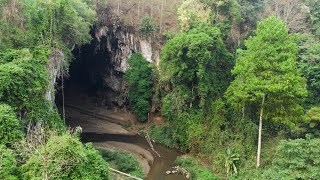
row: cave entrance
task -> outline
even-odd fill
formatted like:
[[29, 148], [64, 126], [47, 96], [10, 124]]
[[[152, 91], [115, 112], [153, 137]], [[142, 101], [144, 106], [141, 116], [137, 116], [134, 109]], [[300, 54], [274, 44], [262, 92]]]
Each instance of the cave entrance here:
[[[98, 42], [95, 38], [90, 43], [75, 49], [73, 52], [73, 59], [70, 65], [69, 70], [68, 77], [64, 78], [64, 96], [62, 93], [62, 89], [59, 88], [56, 95], [56, 103], [60, 110], [62, 110], [63, 100], [66, 107], [69, 106], [75, 106], [83, 109], [87, 109], [93, 106], [98, 106], [106, 109], [121, 108], [125, 106], [125, 103], [119, 105], [119, 90], [121, 93], [121, 88], [117, 88], [123, 83], [123, 73], [115, 71], [110, 59], [110, 53], [105, 45], [100, 42], [107, 42], [105, 41]], [[59, 87], [62, 87], [62, 81], [59, 81]], [[122, 101], [125, 102], [126, 98]]]
[[[74, 50], [73, 55], [74, 58], [71, 63], [69, 69], [68, 77], [64, 78], [64, 98], [66, 106], [81, 106], [85, 104], [89, 104], [104, 105], [105, 99], [107, 97], [102, 97], [98, 94], [108, 93], [108, 89], [105, 87], [104, 78], [108, 70], [108, 62], [109, 56], [107, 52], [101, 51], [95, 51], [95, 41], [92, 41], [92, 43], [83, 46]], [[61, 90], [58, 94], [57, 100], [61, 105], [62, 97], [63, 99]]]

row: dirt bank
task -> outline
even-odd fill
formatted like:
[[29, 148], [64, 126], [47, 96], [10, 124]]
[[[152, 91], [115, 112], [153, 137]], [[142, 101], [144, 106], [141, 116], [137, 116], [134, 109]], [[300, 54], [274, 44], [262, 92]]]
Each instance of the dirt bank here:
[[[67, 124], [72, 128], [77, 126], [81, 126], [84, 134], [85, 133], [108, 134], [134, 136], [138, 134], [135, 132], [129, 131], [119, 124], [127, 125], [129, 121], [130, 122], [135, 120], [130, 118], [131, 114], [123, 112], [115, 112], [111, 110], [102, 110], [98, 107], [94, 108], [94, 107], [83, 109], [83, 107], [71, 106], [66, 105], [66, 114]], [[146, 177], [150, 171], [150, 167], [155, 159], [149, 149], [145, 148], [132, 143], [111, 141], [105, 141], [103, 142], [94, 143], [94, 145], [100, 148], [105, 148], [112, 149], [117, 151], [128, 152], [132, 154], [137, 160], [143, 169]], [[118, 123], [113, 123], [116, 121]]]

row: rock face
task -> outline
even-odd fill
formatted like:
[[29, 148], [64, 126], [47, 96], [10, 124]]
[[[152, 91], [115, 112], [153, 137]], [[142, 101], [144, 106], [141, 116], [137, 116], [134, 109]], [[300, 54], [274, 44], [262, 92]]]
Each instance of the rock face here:
[[112, 14], [110, 14], [105, 18], [107, 18], [112, 20], [106, 20], [102, 25], [96, 26], [94, 30], [95, 40], [95, 53], [106, 54], [105, 59], [108, 65], [106, 70], [103, 76], [104, 85], [109, 91], [100, 92], [105, 99], [107, 104], [111, 103], [117, 106], [124, 107], [127, 103], [128, 90], [128, 86], [124, 79], [124, 73], [129, 69], [128, 60], [132, 53], [141, 53], [145, 57], [148, 62], [152, 63], [159, 64], [159, 50], [152, 47], [152, 42], [150, 38], [145, 38], [141, 37], [133, 27], [125, 26], [120, 23], [116, 23], [120, 21], [118, 20], [116, 21]]
[[52, 49], [52, 53], [53, 52], [50, 56], [48, 62], [47, 67], [49, 74], [50, 80], [49, 78], [49, 83], [47, 91], [45, 96], [46, 98], [51, 104], [53, 106], [55, 101], [55, 97], [54, 93], [55, 91], [55, 87], [57, 80], [61, 75], [64, 72], [61, 72], [63, 68], [62, 67], [64, 66], [65, 56], [62, 50], [56, 49]]

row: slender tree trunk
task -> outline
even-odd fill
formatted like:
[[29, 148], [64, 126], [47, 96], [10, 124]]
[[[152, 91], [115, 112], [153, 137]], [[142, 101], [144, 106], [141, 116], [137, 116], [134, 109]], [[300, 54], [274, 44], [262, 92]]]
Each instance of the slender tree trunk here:
[[138, 1], [138, 19], [140, 19], [140, 1]]
[[118, 16], [120, 14], [120, 10], [121, 0], [118, 0], [118, 5], [117, 12]]
[[163, 15], [163, 10], [164, 4], [164, 0], [162, 0], [161, 3], [161, 8], [160, 12], [161, 10], [160, 15], [160, 33], [162, 33], [162, 29]]
[[258, 142], [257, 157], [257, 161], [256, 168], [259, 168], [260, 167], [261, 153], [261, 148], [262, 132], [262, 122], [263, 112], [263, 108], [265, 100], [265, 95], [263, 95], [261, 107], [260, 113], [259, 124], [259, 129]]

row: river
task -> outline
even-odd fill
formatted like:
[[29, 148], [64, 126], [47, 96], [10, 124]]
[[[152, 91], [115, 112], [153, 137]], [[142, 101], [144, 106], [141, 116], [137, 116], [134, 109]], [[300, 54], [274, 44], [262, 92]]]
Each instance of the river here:
[[[181, 155], [182, 154], [178, 151], [174, 149], [168, 148], [161, 144], [155, 143], [154, 142], [154, 147], [161, 157], [159, 157], [154, 154], [153, 154], [155, 158], [147, 177], [144, 179], [149, 180], [185, 180], [184, 176], [183, 176], [179, 174], [174, 174], [166, 175], [165, 171], [170, 170], [175, 165], [174, 162], [177, 156]], [[149, 145], [146, 140], [142, 137], [138, 135], [130, 135], [108, 134], [86, 133], [83, 133], [81, 137], [83, 142], [107, 142], [112, 141], [128, 143], [137, 145], [144, 148], [145, 149], [150, 149]]]
[[[154, 143], [154, 148], [162, 157], [158, 157], [151, 149], [145, 138], [141, 137], [138, 133], [124, 128], [133, 124], [133, 118], [131, 113], [109, 110], [103, 107], [99, 107], [89, 101], [87, 97], [83, 99], [80, 95], [75, 98], [67, 99], [65, 107], [66, 119], [67, 125], [71, 127], [81, 126], [83, 130], [81, 141], [86, 142], [92, 142], [95, 144], [101, 144], [112, 148], [116, 145], [116, 150], [129, 152], [136, 155], [145, 154], [138, 161], [142, 166], [145, 172], [148, 172], [145, 179], [150, 180], [185, 180], [184, 176], [179, 174], [174, 174], [166, 175], [166, 171], [170, 170], [175, 165], [174, 162], [177, 156], [181, 155], [181, 153], [174, 149], [168, 148], [161, 144]], [[150, 162], [150, 156], [152, 160]], [[61, 113], [61, 106], [60, 108], [59, 107]]]

